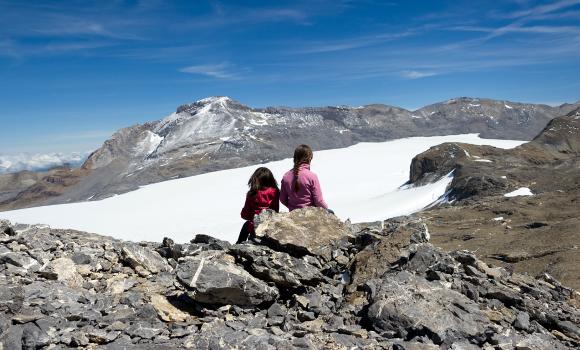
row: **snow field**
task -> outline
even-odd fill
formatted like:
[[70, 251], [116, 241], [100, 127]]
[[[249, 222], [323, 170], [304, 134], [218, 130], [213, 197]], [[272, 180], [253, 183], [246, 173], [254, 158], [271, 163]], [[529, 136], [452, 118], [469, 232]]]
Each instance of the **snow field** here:
[[[187, 242], [197, 234], [206, 234], [232, 242], [236, 240], [243, 221], [239, 215], [244, 202], [248, 179], [258, 166], [267, 166], [280, 182], [284, 173], [292, 167], [292, 159], [286, 159], [270, 163], [220, 171], [148, 185], [135, 191], [98, 201], [47, 206], [0, 213], [0, 218], [14, 222], [31, 224], [38, 223], [47, 224], [54, 228], [68, 228], [108, 235], [121, 239], [135, 241], [161, 241], [163, 237], [169, 237], [180, 243]], [[490, 145], [503, 148], [514, 148], [524, 141], [481, 139], [475, 134], [409, 138], [377, 143], [362, 143], [346, 148], [315, 152], [311, 168], [319, 177], [325, 200], [341, 219], [356, 222], [381, 220], [418, 211], [432, 203], [444, 194], [453, 176], [447, 176], [432, 184], [420, 187], [407, 186], [400, 188], [408, 179], [410, 163], [413, 157], [432, 146], [447, 142], [458, 142]]]

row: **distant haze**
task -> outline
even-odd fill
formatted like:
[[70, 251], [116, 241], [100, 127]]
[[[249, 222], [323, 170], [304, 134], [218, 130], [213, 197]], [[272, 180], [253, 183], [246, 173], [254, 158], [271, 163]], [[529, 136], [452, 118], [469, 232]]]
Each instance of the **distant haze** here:
[[42, 171], [47, 170], [56, 166], [60, 166], [66, 164], [72, 167], [78, 167], [85, 161], [89, 153], [89, 152], [78, 153], [77, 151], [72, 153], [55, 153], [37, 154], [23, 153], [8, 155], [0, 154], [0, 174], [16, 172], [25, 170], [34, 171]]

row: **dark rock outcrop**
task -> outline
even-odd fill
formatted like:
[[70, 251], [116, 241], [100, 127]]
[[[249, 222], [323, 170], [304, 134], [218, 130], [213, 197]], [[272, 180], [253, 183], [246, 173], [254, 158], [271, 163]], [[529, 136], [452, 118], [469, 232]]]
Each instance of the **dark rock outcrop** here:
[[579, 175], [578, 166], [580, 155], [580, 108], [566, 116], [555, 118], [531, 141], [513, 149], [501, 149], [489, 146], [480, 146], [456, 143], [446, 143], [436, 146], [414, 157], [411, 164], [409, 183], [417, 185], [427, 183], [453, 172], [454, 176], [448, 195], [448, 200], [460, 200], [503, 194], [520, 187], [529, 187], [536, 193], [577, 188]]

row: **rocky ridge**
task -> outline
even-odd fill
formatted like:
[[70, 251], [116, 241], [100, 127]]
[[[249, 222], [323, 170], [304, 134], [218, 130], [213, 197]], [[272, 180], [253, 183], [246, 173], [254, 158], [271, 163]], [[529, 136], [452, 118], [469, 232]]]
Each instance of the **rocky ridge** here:
[[125, 242], [98, 235], [66, 230], [55, 230], [39, 225], [13, 225], [4, 221], [0, 225], [0, 349], [46, 349], [76, 347], [91, 349], [280, 349], [571, 349], [580, 346], [578, 295], [546, 274], [537, 279], [485, 264], [469, 251], [445, 252], [429, 243], [430, 232], [423, 221], [410, 218], [391, 219], [384, 222], [351, 225], [320, 209], [304, 209], [285, 214], [264, 213], [257, 218], [257, 238], [255, 242], [235, 245], [198, 234], [189, 244], [178, 245], [165, 238], [162, 243]]
[[251, 108], [227, 97], [211, 97], [178, 107], [176, 112], [161, 120], [125, 128], [118, 131], [87, 159], [81, 169], [44, 173], [31, 177], [8, 175], [0, 176], [0, 210], [99, 199], [133, 190], [140, 186], [170, 179], [286, 158], [292, 153], [296, 144], [307, 143], [317, 150], [347, 147], [359, 142], [383, 141], [405, 137], [476, 133], [488, 138], [519, 139], [532, 139], [553, 117], [568, 113], [575, 105], [566, 104], [558, 107], [463, 97], [424, 107], [415, 111], [378, 104], [356, 107], [287, 108], [283, 107]]
[[[451, 143], [437, 146], [415, 157], [411, 166], [410, 183], [420, 184], [454, 171], [454, 179], [442, 204], [418, 215], [429, 223], [435, 244], [446, 249], [478, 249], [478, 254], [488, 262], [495, 262], [519, 272], [526, 272], [536, 276], [548, 272], [571, 287], [580, 288], [580, 262], [578, 252], [580, 214], [580, 109], [576, 109], [565, 116], [555, 118], [530, 142], [510, 150], [498, 149], [493, 147]], [[508, 197], [504, 195], [523, 188], [529, 189], [531, 195]]]

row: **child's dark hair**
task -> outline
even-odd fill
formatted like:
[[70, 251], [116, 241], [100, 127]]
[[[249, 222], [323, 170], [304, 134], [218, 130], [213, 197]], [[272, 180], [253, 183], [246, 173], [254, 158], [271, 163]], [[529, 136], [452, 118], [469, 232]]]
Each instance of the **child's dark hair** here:
[[268, 168], [264, 167], [260, 167], [254, 171], [248, 182], [249, 189], [248, 196], [254, 196], [258, 191], [269, 187], [273, 187], [277, 190], [279, 190], [278, 184], [272, 173]]
[[311, 148], [307, 145], [303, 144], [297, 147], [294, 152], [294, 166], [293, 170], [294, 174], [294, 182], [293, 187], [295, 192], [299, 192], [300, 186], [298, 181], [298, 177], [300, 169], [300, 165], [305, 164], [310, 164], [313, 157], [313, 153]]

